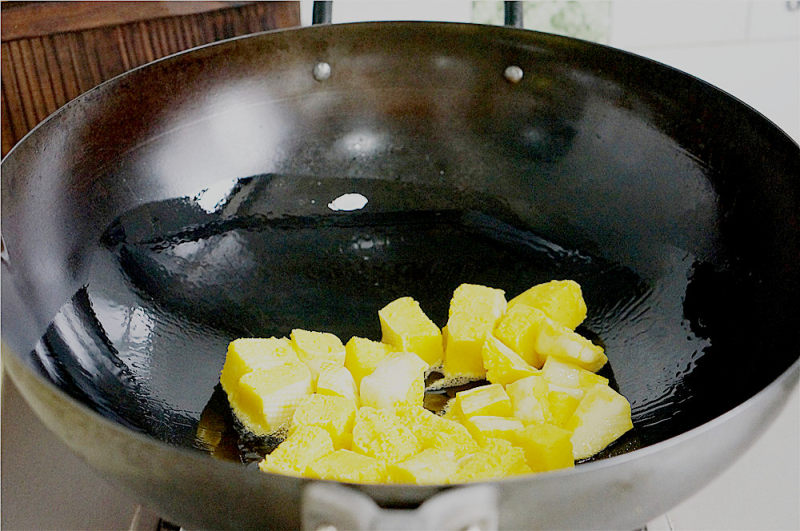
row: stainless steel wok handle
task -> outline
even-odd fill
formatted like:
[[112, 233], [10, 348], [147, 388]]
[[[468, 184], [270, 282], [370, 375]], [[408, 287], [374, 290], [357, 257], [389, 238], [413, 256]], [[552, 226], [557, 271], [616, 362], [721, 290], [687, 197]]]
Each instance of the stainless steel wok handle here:
[[393, 530], [488, 531], [498, 530], [498, 489], [491, 485], [479, 485], [451, 488], [434, 495], [415, 509], [385, 509], [378, 506], [371, 497], [353, 488], [334, 483], [312, 482], [305, 487], [302, 500], [302, 530], [307, 531], [342, 531], [346, 530], [361, 531]]
[[[521, 1], [515, 0], [506, 0], [504, 3], [504, 25], [512, 27], [523, 28], [523, 6]], [[332, 20], [332, 0], [314, 0], [312, 10], [312, 24], [330, 24]]]

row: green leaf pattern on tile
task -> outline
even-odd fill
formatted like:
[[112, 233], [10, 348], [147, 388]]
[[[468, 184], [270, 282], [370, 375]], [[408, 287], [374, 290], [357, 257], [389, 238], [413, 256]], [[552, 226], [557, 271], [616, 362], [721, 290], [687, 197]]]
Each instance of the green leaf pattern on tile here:
[[[573, 0], [571, 1], [523, 1], [523, 16], [525, 28], [568, 36], [603, 43], [607, 43], [609, 39], [611, 0]], [[478, 23], [501, 25], [503, 21], [503, 1], [474, 0], [473, 5], [472, 18], [473, 22]]]

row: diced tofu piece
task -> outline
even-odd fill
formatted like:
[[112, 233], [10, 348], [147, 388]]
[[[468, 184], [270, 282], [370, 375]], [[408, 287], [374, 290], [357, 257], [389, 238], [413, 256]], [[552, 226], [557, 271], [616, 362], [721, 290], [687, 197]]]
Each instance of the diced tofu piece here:
[[509, 309], [495, 328], [494, 335], [534, 367], [541, 368], [548, 356], [554, 356], [592, 372], [599, 370], [607, 361], [603, 349], [577, 333], [551, 319], [540, 310], [519, 303]]
[[300, 360], [307, 364], [311, 371], [314, 382], [316, 382], [323, 365], [329, 362], [343, 367], [345, 359], [345, 349], [340, 339], [332, 333], [295, 329], [290, 334], [291, 342], [297, 353]]
[[270, 368], [251, 371], [240, 378], [236, 391], [228, 396], [230, 404], [235, 415], [249, 431], [260, 436], [270, 435], [280, 431], [287, 427], [299, 403], [312, 392], [311, 374], [307, 366], [301, 362], [296, 362]]
[[506, 477], [519, 474], [530, 473], [530, 469], [527, 465], [524, 452], [521, 448], [513, 446], [509, 441], [494, 439], [489, 439], [480, 451], [461, 458], [458, 463], [458, 469], [451, 483], [477, 481]]
[[548, 382], [565, 387], [580, 388], [589, 388], [596, 384], [608, 385], [608, 379], [595, 373], [582, 368], [551, 355], [545, 362], [541, 374]]
[[587, 309], [580, 286], [577, 282], [570, 280], [555, 280], [536, 285], [510, 300], [508, 304], [509, 308], [517, 304], [522, 304], [542, 310], [546, 315], [555, 321], [573, 330], [586, 318]]
[[362, 454], [370, 456], [388, 463], [395, 463], [403, 461], [420, 452], [421, 448], [420, 443], [410, 429], [404, 425], [392, 410], [362, 407], [357, 411], [352, 434], [352, 449]]
[[572, 434], [567, 430], [551, 424], [530, 424], [516, 433], [516, 444], [524, 449], [527, 463], [534, 472], [540, 472], [565, 468], [574, 467], [572, 444], [570, 438]]
[[303, 426], [294, 431], [291, 435], [261, 461], [258, 466], [262, 471], [280, 473], [298, 476], [303, 476], [309, 464], [334, 451], [334, 446], [328, 431], [318, 426]]
[[312, 478], [335, 480], [353, 483], [380, 483], [386, 481], [387, 477], [386, 470], [386, 465], [384, 461], [345, 449], [340, 449], [326, 455], [308, 465], [305, 475]]
[[602, 450], [629, 430], [633, 428], [631, 417], [631, 406], [627, 399], [606, 385], [598, 384], [585, 391], [586, 393], [565, 427], [572, 431], [573, 456], [575, 460], [588, 458]]
[[349, 340], [345, 346], [346, 353], [345, 362], [345, 366], [351, 373], [358, 388], [363, 377], [372, 373], [379, 363], [392, 351], [392, 347], [388, 344], [354, 336]]
[[444, 354], [443, 371], [446, 377], [459, 377], [473, 379], [484, 379], [486, 374], [481, 353], [485, 338], [493, 329], [497, 321], [504, 314], [506, 303], [503, 290], [472, 284], [462, 284], [454, 291], [450, 304], [448, 321], [444, 332], [446, 348]]
[[400, 421], [414, 433], [423, 449], [432, 448], [450, 451], [458, 457], [478, 451], [478, 444], [472, 437], [466, 427], [460, 423], [437, 415], [420, 406], [407, 406], [395, 409]]
[[323, 365], [323, 367], [317, 381], [316, 393], [323, 395], [339, 396], [351, 400], [356, 408], [360, 405], [359, 393], [354, 380], [349, 370], [343, 366], [329, 366]]
[[547, 317], [541, 310], [522, 304], [517, 304], [508, 308], [502, 318], [497, 322], [493, 335], [508, 347], [522, 357], [525, 362], [536, 368], [541, 368], [544, 362], [544, 358], [540, 357], [535, 347], [541, 321]]
[[489, 384], [456, 393], [453, 406], [453, 413], [463, 418], [467, 418], [473, 416], [511, 416], [513, 412], [510, 399], [502, 385], [498, 384]]
[[506, 439], [496, 438], [488, 438], [480, 445], [483, 451], [499, 457], [499, 462], [504, 471], [504, 476], [509, 476], [521, 474], [531, 473], [531, 469], [527, 464], [525, 454], [523, 449], [515, 445]]
[[541, 360], [553, 356], [591, 372], [596, 372], [604, 366], [607, 360], [602, 347], [595, 345], [588, 339], [546, 317], [540, 323], [540, 327], [536, 339], [535, 348]]
[[438, 484], [447, 484], [458, 469], [458, 464], [455, 454], [449, 451], [429, 448], [401, 462], [388, 465], [388, 473], [389, 481], [395, 483], [403, 483], [423, 485]]
[[483, 345], [481, 354], [486, 372], [486, 377], [489, 382], [505, 385], [526, 377], [537, 373], [539, 371], [531, 366], [515, 352], [504, 344], [492, 334], [488, 334]]
[[425, 374], [428, 364], [416, 354], [405, 352], [391, 354], [382, 360], [371, 374], [362, 378], [360, 388], [361, 405], [377, 408], [393, 408], [401, 404], [422, 405], [424, 396]]
[[548, 422], [552, 420], [552, 413], [550, 412], [548, 398], [549, 388], [548, 383], [539, 373], [516, 381], [506, 386], [506, 390], [512, 402], [513, 416], [526, 424], [537, 422]]
[[246, 374], [257, 369], [266, 369], [294, 361], [300, 361], [288, 338], [240, 338], [233, 341], [229, 344], [225, 361], [220, 378], [220, 382], [224, 391], [229, 395], [235, 391], [239, 379]]
[[388, 304], [378, 312], [382, 333], [382, 342], [392, 345], [394, 351], [413, 352], [427, 362], [428, 366], [437, 366], [442, 362], [443, 354], [442, 335], [440, 329], [427, 316], [422, 310], [418, 302], [410, 297], [402, 297]]
[[548, 383], [539, 373], [516, 381], [506, 386], [506, 390], [512, 402], [513, 417], [521, 420], [524, 424], [535, 422], [549, 422], [552, 418], [549, 408], [549, 404], [547, 400], [549, 391]]
[[547, 397], [548, 404], [552, 419], [552, 424], [560, 427], [564, 427], [576, 409], [581, 400], [584, 393], [581, 389], [576, 395], [571, 388], [561, 387], [555, 386], [551, 384]]
[[472, 416], [462, 420], [463, 424], [472, 436], [479, 444], [483, 444], [487, 439], [502, 439], [511, 440], [514, 432], [523, 428], [523, 424], [520, 420], [508, 417], [488, 416]]
[[356, 409], [352, 401], [346, 398], [315, 393], [303, 399], [297, 407], [291, 419], [290, 435], [303, 426], [317, 426], [326, 430], [330, 435], [336, 449], [350, 448], [354, 420]]

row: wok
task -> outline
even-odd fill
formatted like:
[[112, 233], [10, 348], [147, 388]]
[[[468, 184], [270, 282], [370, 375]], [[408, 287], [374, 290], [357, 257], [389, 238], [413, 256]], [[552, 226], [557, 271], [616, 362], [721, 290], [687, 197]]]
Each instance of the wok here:
[[[704, 82], [657, 63], [600, 45], [513, 28], [433, 23], [365, 23], [269, 32], [195, 49], [126, 73], [70, 102], [26, 137], [2, 162], [2, 329], [7, 369], [42, 421], [103, 475], [166, 517], [187, 527], [292, 528], [332, 522], [343, 528], [374, 525], [458, 527], [474, 522], [508, 528], [633, 528], [644, 524], [701, 488], [750, 445], [778, 413], [800, 373], [795, 335], [800, 247], [797, 145], [756, 111]], [[294, 327], [379, 338], [376, 310], [396, 296], [412, 295], [441, 327], [451, 292], [462, 281], [493, 285], [513, 296], [533, 283], [571, 277], [582, 284], [590, 315], [580, 330], [605, 346], [610, 362], [604, 372], [633, 405], [634, 431], [596, 459], [568, 470], [457, 487], [393, 485], [351, 486], [261, 473], [253, 468], [257, 444], [234, 436], [217, 384], [227, 341], [243, 335], [285, 335]], [[509, 65], [521, 68], [522, 79], [503, 75]]]

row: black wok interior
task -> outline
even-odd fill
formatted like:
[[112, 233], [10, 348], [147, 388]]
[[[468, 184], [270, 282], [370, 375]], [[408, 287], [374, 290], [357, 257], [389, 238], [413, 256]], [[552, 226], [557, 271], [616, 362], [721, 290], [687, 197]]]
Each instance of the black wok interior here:
[[[47, 329], [12, 331], [7, 337], [41, 374], [103, 415], [166, 442], [213, 452], [230, 431], [217, 385], [227, 343], [236, 336], [285, 336], [295, 327], [380, 339], [377, 310], [397, 296], [413, 295], [438, 325], [445, 325], [449, 297], [460, 282], [481, 283], [504, 289], [509, 298], [538, 282], [569, 277], [581, 283], [590, 313], [580, 330], [605, 347], [610, 362], [604, 371], [632, 404], [635, 429], [621, 450], [659, 442], [699, 425], [740, 404], [771, 382], [797, 359], [792, 305], [798, 296], [798, 147], [757, 113], [705, 83], [652, 62], [609, 49], [545, 35], [492, 28], [476, 30], [455, 25], [408, 25], [378, 38], [369, 32], [380, 25], [362, 24], [337, 41], [310, 27], [301, 39], [275, 34], [225, 43], [163, 61], [116, 80], [73, 103], [3, 167], [4, 291], [22, 310], [3, 312], [4, 339], [23, 314], [37, 316]], [[344, 194], [362, 194], [367, 205], [350, 212], [330, 208]], [[331, 64], [333, 76], [322, 82], [312, 79], [311, 66], [322, 58]], [[508, 64], [518, 64], [526, 75], [517, 85], [501, 76]], [[42, 280], [42, 253], [57, 266]], [[248, 446], [239, 455], [216, 454], [248, 462]]]

